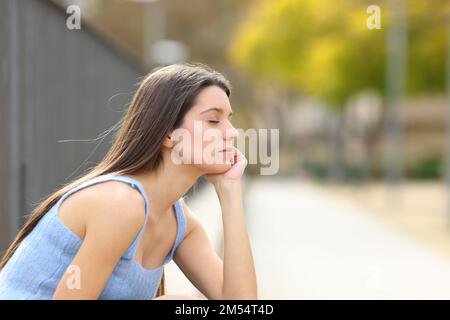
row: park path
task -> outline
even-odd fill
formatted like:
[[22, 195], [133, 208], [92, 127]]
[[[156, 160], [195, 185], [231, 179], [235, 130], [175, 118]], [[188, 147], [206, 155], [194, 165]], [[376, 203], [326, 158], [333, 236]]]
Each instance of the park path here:
[[[423, 243], [385, 224], [370, 212], [354, 203], [344, 199], [313, 183], [302, 180], [271, 178], [259, 178], [246, 183], [245, 202], [247, 221], [258, 280], [259, 298], [264, 299], [450, 299], [450, 261], [431, 250]], [[222, 229], [219, 205], [213, 189], [208, 186], [197, 193], [188, 202], [205, 227], [218, 253], [221, 254]], [[172, 261], [167, 268], [168, 293], [183, 293], [199, 295], [198, 291], [190, 284]]]

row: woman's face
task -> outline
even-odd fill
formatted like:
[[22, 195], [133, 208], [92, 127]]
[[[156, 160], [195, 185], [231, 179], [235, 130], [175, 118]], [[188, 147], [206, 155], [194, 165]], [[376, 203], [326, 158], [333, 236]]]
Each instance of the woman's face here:
[[238, 132], [231, 123], [232, 109], [227, 95], [219, 86], [209, 86], [200, 91], [195, 100], [194, 104], [186, 114], [182, 126], [172, 133], [172, 138], [176, 141], [176, 145], [172, 150], [173, 155], [178, 157], [178, 161], [187, 164], [191, 164], [200, 169], [204, 174], [213, 173], [221, 173], [226, 171], [231, 168], [234, 157], [234, 149], [228, 150], [225, 149], [232, 147], [234, 140], [237, 136]]

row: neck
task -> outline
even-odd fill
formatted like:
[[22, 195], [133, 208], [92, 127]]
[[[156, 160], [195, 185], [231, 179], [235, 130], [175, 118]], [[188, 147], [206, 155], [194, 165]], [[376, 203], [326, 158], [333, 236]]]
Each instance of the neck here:
[[183, 165], [175, 165], [172, 161], [164, 159], [161, 164], [156, 170], [139, 172], [126, 175], [139, 181], [143, 186], [149, 202], [149, 215], [153, 216], [153, 222], [150, 218], [148, 223], [156, 223], [162, 218], [171, 213], [171, 208], [177, 200], [187, 193], [201, 175], [200, 172], [191, 166]]

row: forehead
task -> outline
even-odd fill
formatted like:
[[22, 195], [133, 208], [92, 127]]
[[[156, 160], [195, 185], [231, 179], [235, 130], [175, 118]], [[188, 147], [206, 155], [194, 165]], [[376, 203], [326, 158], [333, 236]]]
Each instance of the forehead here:
[[224, 90], [219, 87], [215, 86], [209, 86], [200, 91], [195, 100], [192, 109], [192, 111], [199, 113], [213, 107], [224, 109], [225, 113], [231, 111], [231, 107], [229, 99], [227, 95]]

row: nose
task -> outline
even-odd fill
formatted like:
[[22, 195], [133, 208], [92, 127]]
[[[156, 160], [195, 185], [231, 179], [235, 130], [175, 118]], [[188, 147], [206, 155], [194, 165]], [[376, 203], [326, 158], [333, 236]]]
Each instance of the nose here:
[[237, 129], [228, 121], [229, 125], [227, 127], [225, 131], [225, 136], [224, 134], [225, 140], [231, 140], [237, 138], [239, 135], [239, 133]]

